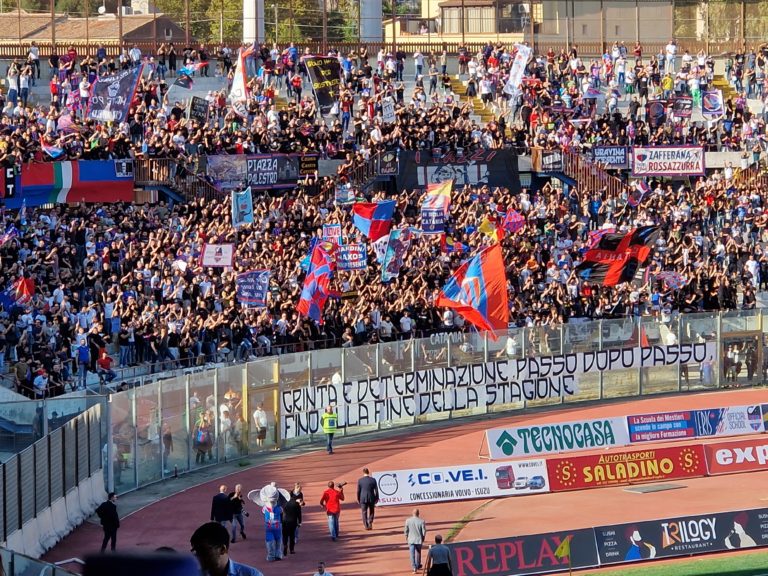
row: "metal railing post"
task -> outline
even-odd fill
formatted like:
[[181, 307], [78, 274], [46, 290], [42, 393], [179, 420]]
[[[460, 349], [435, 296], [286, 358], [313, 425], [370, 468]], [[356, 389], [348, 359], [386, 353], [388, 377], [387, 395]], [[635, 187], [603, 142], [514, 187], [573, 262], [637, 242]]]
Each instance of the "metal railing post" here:
[[112, 394], [108, 394], [107, 398], [105, 414], [107, 433], [106, 444], [107, 442], [107, 461], [105, 464], [107, 468], [107, 492], [115, 492], [114, 479], [114, 464], [115, 458], [113, 442], [112, 413]]

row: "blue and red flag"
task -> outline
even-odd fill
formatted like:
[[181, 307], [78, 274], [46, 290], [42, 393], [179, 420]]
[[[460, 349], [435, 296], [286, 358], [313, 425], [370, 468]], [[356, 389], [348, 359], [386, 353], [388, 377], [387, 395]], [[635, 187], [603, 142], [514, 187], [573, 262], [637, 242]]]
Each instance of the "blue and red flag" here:
[[322, 324], [322, 313], [324, 306], [330, 295], [330, 282], [335, 265], [332, 255], [326, 248], [323, 243], [317, 243], [312, 251], [308, 273], [305, 279], [299, 302], [297, 306], [297, 311], [317, 322]]
[[522, 230], [526, 224], [526, 220], [524, 216], [515, 210], [509, 210], [506, 214], [503, 221], [503, 228], [510, 233], [514, 234]]
[[629, 194], [628, 201], [629, 205], [635, 208], [640, 204], [645, 196], [651, 191], [647, 181], [643, 180], [636, 183], [633, 191]]
[[453, 309], [479, 329], [489, 331], [492, 340], [498, 339], [494, 331], [507, 329], [509, 317], [506, 276], [500, 244], [495, 244], [477, 253], [474, 257], [462, 263], [440, 292], [436, 305]]
[[387, 200], [375, 203], [355, 203], [352, 207], [354, 226], [373, 242], [389, 234], [396, 204], [395, 200]]

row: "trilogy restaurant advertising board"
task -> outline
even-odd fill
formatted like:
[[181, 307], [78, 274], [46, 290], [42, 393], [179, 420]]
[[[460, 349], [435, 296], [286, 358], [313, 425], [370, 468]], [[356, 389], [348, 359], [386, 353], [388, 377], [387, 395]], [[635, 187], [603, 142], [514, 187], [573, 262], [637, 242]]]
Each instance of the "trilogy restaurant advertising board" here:
[[704, 452], [701, 445], [673, 447], [602, 454], [597, 454], [549, 459], [547, 464], [552, 492], [634, 484], [663, 480], [702, 477], [706, 475], [706, 465]]
[[506, 464], [491, 463], [380, 472], [373, 475], [378, 484], [380, 496], [379, 505], [400, 505], [463, 500], [479, 498], [506, 497], [549, 492], [546, 463], [543, 459], [526, 461], [518, 461]]
[[[598, 565], [598, 560], [593, 528], [520, 536], [512, 536], [498, 539], [462, 542], [447, 544], [451, 552], [454, 576], [509, 576], [539, 574], [569, 570], [569, 566], [575, 569], [594, 567]], [[569, 538], [570, 555], [556, 556], [556, 550]]]
[[671, 177], [679, 177], [705, 174], [705, 156], [703, 147], [689, 146], [659, 146], [655, 147], [632, 147], [632, 173], [634, 177], [662, 176]]
[[768, 509], [750, 510], [679, 517], [625, 524], [598, 527], [594, 529], [599, 557], [601, 565], [612, 564], [739, 549], [768, 545]]

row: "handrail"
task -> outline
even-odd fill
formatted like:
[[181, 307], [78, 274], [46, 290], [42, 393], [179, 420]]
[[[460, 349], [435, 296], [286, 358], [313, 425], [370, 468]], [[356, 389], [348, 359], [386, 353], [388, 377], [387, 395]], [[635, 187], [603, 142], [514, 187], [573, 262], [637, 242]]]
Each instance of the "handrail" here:
[[[182, 166], [178, 159], [172, 158], [139, 157], [134, 160], [134, 182], [140, 186], [152, 186], [161, 185], [166, 186], [182, 194], [186, 200], [191, 200], [201, 198], [207, 201], [221, 198], [224, 194], [199, 174], [192, 170], [187, 166]], [[180, 167], [183, 172], [180, 174]]]

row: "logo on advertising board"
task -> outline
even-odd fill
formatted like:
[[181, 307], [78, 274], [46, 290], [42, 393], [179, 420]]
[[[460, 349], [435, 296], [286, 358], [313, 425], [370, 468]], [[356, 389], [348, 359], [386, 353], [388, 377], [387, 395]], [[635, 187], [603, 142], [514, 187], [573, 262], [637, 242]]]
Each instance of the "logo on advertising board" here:
[[729, 550], [765, 545], [768, 541], [768, 516], [766, 509], [758, 509], [675, 518], [594, 528], [600, 564], [610, 564]]
[[514, 461], [508, 465], [485, 464], [393, 471], [374, 474], [379, 486], [381, 496], [379, 505], [389, 505], [451, 501], [487, 497], [514, 496], [546, 492], [550, 491], [545, 460]]
[[[538, 574], [568, 569], [570, 563], [571, 568], [585, 568], [598, 565], [593, 529], [581, 529], [564, 532], [509, 537], [490, 540], [471, 541], [447, 544], [451, 551], [454, 574], [465, 576], [504, 576]], [[566, 540], [569, 541], [569, 555], [557, 555], [557, 551]]]
[[542, 454], [618, 446], [629, 444], [629, 438], [625, 418], [606, 418], [573, 422], [546, 424], [486, 430], [486, 435], [491, 459], [501, 459], [519, 456], [528, 456]]
[[560, 491], [622, 485], [660, 480], [700, 477], [706, 476], [706, 465], [702, 445], [684, 447], [674, 447], [651, 450], [644, 450], [597, 455], [550, 459], [547, 463], [551, 491]]
[[742, 435], [763, 432], [764, 426], [760, 406], [755, 405], [751, 406], [742, 406], [697, 410], [695, 418], [696, 422], [697, 435], [703, 437], [714, 436]]
[[728, 474], [752, 471], [760, 471], [768, 469], [768, 439], [762, 437], [751, 440], [744, 440], [729, 442], [721, 442], [704, 445], [708, 470], [709, 475]]
[[629, 416], [627, 420], [630, 439], [632, 443], [685, 438], [691, 438], [696, 436], [695, 417], [694, 411], [658, 413]]

